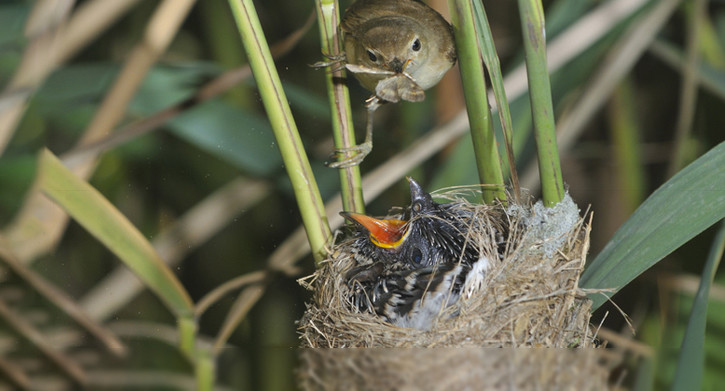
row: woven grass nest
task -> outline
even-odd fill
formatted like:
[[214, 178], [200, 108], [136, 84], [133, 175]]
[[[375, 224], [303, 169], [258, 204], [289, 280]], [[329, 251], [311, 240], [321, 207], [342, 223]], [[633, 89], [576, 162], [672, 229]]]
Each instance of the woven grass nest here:
[[[503, 389], [518, 384], [514, 389], [527, 389], [526, 383], [514, 383], [508, 373], [517, 379], [538, 379], [536, 387], [548, 384], [559, 389], [606, 389], [606, 372], [597, 365], [597, 360], [582, 360], [578, 355], [599, 349], [577, 349], [573, 355], [554, 359], [539, 356], [536, 349], [525, 349], [526, 355], [504, 354], [506, 350], [481, 348], [594, 348], [595, 338], [590, 323], [591, 303], [577, 285], [584, 266], [589, 245], [590, 224], [579, 217], [579, 209], [569, 196], [553, 208], [545, 208], [541, 202], [534, 204], [474, 204], [465, 200], [459, 191], [447, 191], [433, 196], [453, 203], [455, 208], [464, 208], [472, 216], [467, 240], [477, 243], [481, 255], [492, 261], [482, 281], [464, 292], [457, 302], [441, 311], [431, 329], [423, 330], [394, 326], [375, 314], [361, 312], [349, 304], [350, 289], [343, 277], [355, 265], [350, 252], [351, 240], [344, 240], [331, 249], [328, 257], [314, 274], [299, 281], [313, 292], [313, 298], [299, 324], [301, 345], [305, 348], [458, 348], [452, 349], [386, 349], [308, 349], [303, 354], [300, 371], [301, 383], [305, 389], [338, 389], [351, 386], [351, 379], [364, 378], [371, 365], [377, 368], [363, 384], [347, 389], [450, 389], [451, 383], [431, 383], [431, 370], [457, 360], [447, 354], [460, 355], [458, 359], [471, 367], [464, 379], [479, 375], [488, 380], [502, 378]], [[506, 371], [486, 360], [499, 356], [510, 370]], [[519, 368], [537, 369], [542, 362], [547, 368], [525, 377]], [[398, 367], [411, 360], [418, 372]], [[506, 244], [497, 243], [497, 236], [507, 231]], [[455, 389], [484, 389], [479, 387], [472, 388], [456, 383]], [[390, 359], [397, 354], [408, 355], [409, 359]], [[495, 381], [487, 381], [490, 389], [502, 389], [494, 386]], [[568, 380], [563, 383], [559, 373], [565, 373]], [[432, 360], [429, 366], [424, 365], [426, 356]], [[555, 383], [541, 382], [546, 378]], [[438, 351], [432, 357], [428, 351]], [[578, 378], [579, 368], [584, 376]]]

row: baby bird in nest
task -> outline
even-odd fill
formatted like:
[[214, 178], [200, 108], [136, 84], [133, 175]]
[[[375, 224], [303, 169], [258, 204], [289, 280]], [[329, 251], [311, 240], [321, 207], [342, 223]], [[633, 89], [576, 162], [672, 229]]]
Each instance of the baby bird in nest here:
[[351, 303], [361, 311], [372, 311], [396, 326], [424, 329], [430, 328], [441, 310], [457, 301], [469, 278], [480, 278], [488, 267], [488, 259], [479, 255], [478, 244], [467, 235], [472, 216], [470, 212], [451, 204], [437, 204], [414, 179], [409, 178], [411, 193], [411, 203], [408, 220], [391, 218], [379, 219], [360, 214], [343, 212], [343, 216], [354, 223], [355, 235], [352, 251], [356, 266], [345, 275], [352, 292]]

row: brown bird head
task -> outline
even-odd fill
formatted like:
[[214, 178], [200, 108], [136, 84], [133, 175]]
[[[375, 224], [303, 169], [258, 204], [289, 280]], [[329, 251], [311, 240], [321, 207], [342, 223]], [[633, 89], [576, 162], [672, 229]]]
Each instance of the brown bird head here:
[[378, 98], [390, 102], [402, 100], [417, 102], [425, 99], [425, 90], [438, 83], [443, 76], [456, 62], [455, 46], [452, 29], [442, 16], [424, 3], [416, 0], [357, 0], [348, 9], [341, 20], [340, 27], [343, 37], [347, 63], [346, 68], [352, 72], [365, 88], [375, 93]]
[[364, 55], [359, 55], [360, 64], [376, 69], [381, 69], [399, 74], [404, 72], [411, 63], [419, 64], [418, 58], [421, 54], [422, 44], [419, 36], [415, 29], [420, 28], [406, 18], [396, 17], [377, 18], [363, 25], [356, 37], [360, 45], [365, 51]]

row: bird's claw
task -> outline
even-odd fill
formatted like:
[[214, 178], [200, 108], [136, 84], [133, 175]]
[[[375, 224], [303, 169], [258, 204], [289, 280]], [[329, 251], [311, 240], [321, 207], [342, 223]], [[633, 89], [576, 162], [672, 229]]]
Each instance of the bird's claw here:
[[[340, 169], [352, 167], [360, 164], [364, 159], [372, 150], [372, 142], [365, 142], [361, 144], [347, 148], [336, 149], [330, 156], [330, 161], [326, 163], [327, 167]], [[339, 159], [344, 156], [344, 159], [339, 161], [331, 161]]]
[[365, 106], [367, 110], [370, 114], [375, 111], [382, 105], [387, 102], [376, 95], [371, 95], [370, 97], [365, 100]]
[[323, 56], [329, 60], [325, 61], [319, 61], [308, 66], [316, 68], [335, 67], [330, 70], [334, 72], [344, 69], [347, 63], [345, 53], [341, 53], [337, 55], [332, 55], [324, 53], [323, 52]]

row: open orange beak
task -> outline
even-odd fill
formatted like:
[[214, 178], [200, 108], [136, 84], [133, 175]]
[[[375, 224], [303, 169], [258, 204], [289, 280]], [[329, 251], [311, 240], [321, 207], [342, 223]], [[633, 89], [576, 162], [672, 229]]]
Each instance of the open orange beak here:
[[407, 221], [396, 219], [377, 219], [366, 215], [349, 212], [341, 212], [342, 216], [347, 219], [362, 226], [370, 232], [370, 239], [376, 245], [383, 248], [394, 248], [401, 244], [407, 236], [408, 232], [407, 225]]

